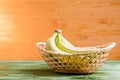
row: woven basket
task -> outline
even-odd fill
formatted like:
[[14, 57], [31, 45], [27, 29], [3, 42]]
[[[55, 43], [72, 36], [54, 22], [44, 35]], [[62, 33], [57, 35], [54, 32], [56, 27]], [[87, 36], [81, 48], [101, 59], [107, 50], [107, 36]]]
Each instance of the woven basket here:
[[45, 49], [45, 43], [43, 42], [39, 42], [36, 44], [38, 49], [39, 49], [41, 55], [49, 67], [53, 69], [55, 72], [64, 73], [79, 73], [84, 74], [93, 73], [98, 67], [102, 65], [107, 58], [109, 54], [109, 51], [117, 44], [114, 42], [107, 44], [99, 46], [91, 47], [86, 47], [88, 48], [92, 48], [95, 50], [91, 52], [81, 53], [77, 54], [79, 53], [74, 54], [62, 53], [54, 52], [46, 50]]

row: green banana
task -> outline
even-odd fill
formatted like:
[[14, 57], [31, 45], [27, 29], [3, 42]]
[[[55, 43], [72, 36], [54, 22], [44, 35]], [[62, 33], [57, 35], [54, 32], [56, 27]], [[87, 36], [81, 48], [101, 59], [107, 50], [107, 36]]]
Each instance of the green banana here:
[[92, 50], [85, 50], [87, 49], [82, 50], [84, 49], [79, 49], [74, 46], [69, 42], [62, 36], [61, 30], [56, 30], [51, 38], [48, 39], [46, 43], [45, 48], [47, 50], [58, 52], [63, 53], [64, 52], [72, 54], [75, 53], [80, 53], [83, 52], [81, 53], [85, 52], [89, 52]]

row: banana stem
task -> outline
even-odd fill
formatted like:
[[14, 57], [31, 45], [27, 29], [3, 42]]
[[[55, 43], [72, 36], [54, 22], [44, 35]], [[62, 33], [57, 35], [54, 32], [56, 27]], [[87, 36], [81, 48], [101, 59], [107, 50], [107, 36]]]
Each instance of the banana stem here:
[[55, 32], [60, 33], [63, 31], [60, 29], [56, 29]]

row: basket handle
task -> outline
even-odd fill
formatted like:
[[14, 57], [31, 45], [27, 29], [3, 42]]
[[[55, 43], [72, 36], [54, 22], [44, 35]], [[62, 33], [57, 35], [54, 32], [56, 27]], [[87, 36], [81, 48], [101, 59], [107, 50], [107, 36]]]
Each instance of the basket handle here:
[[105, 46], [101, 49], [104, 49], [106, 51], [110, 51], [114, 46], [115, 48], [116, 44], [117, 43], [113, 42], [105, 45], [102, 46]]
[[39, 50], [43, 50], [44, 46], [46, 43], [44, 42], [37, 42], [36, 45]]

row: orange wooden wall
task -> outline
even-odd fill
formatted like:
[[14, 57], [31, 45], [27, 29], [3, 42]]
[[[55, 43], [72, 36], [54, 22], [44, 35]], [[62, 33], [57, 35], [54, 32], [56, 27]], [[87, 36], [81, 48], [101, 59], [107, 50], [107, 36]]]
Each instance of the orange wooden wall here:
[[63, 35], [71, 42], [75, 45], [78, 46], [90, 46], [102, 44], [109, 42], [116, 41], [117, 45], [111, 52], [111, 56], [110, 54], [109, 59], [120, 59], [120, 0], [0, 0], [0, 59], [21, 59], [34, 60], [41, 59], [37, 49], [36, 48], [35, 43], [39, 41], [46, 41], [48, 37], [50, 37], [55, 29], [60, 27], [63, 31]]

